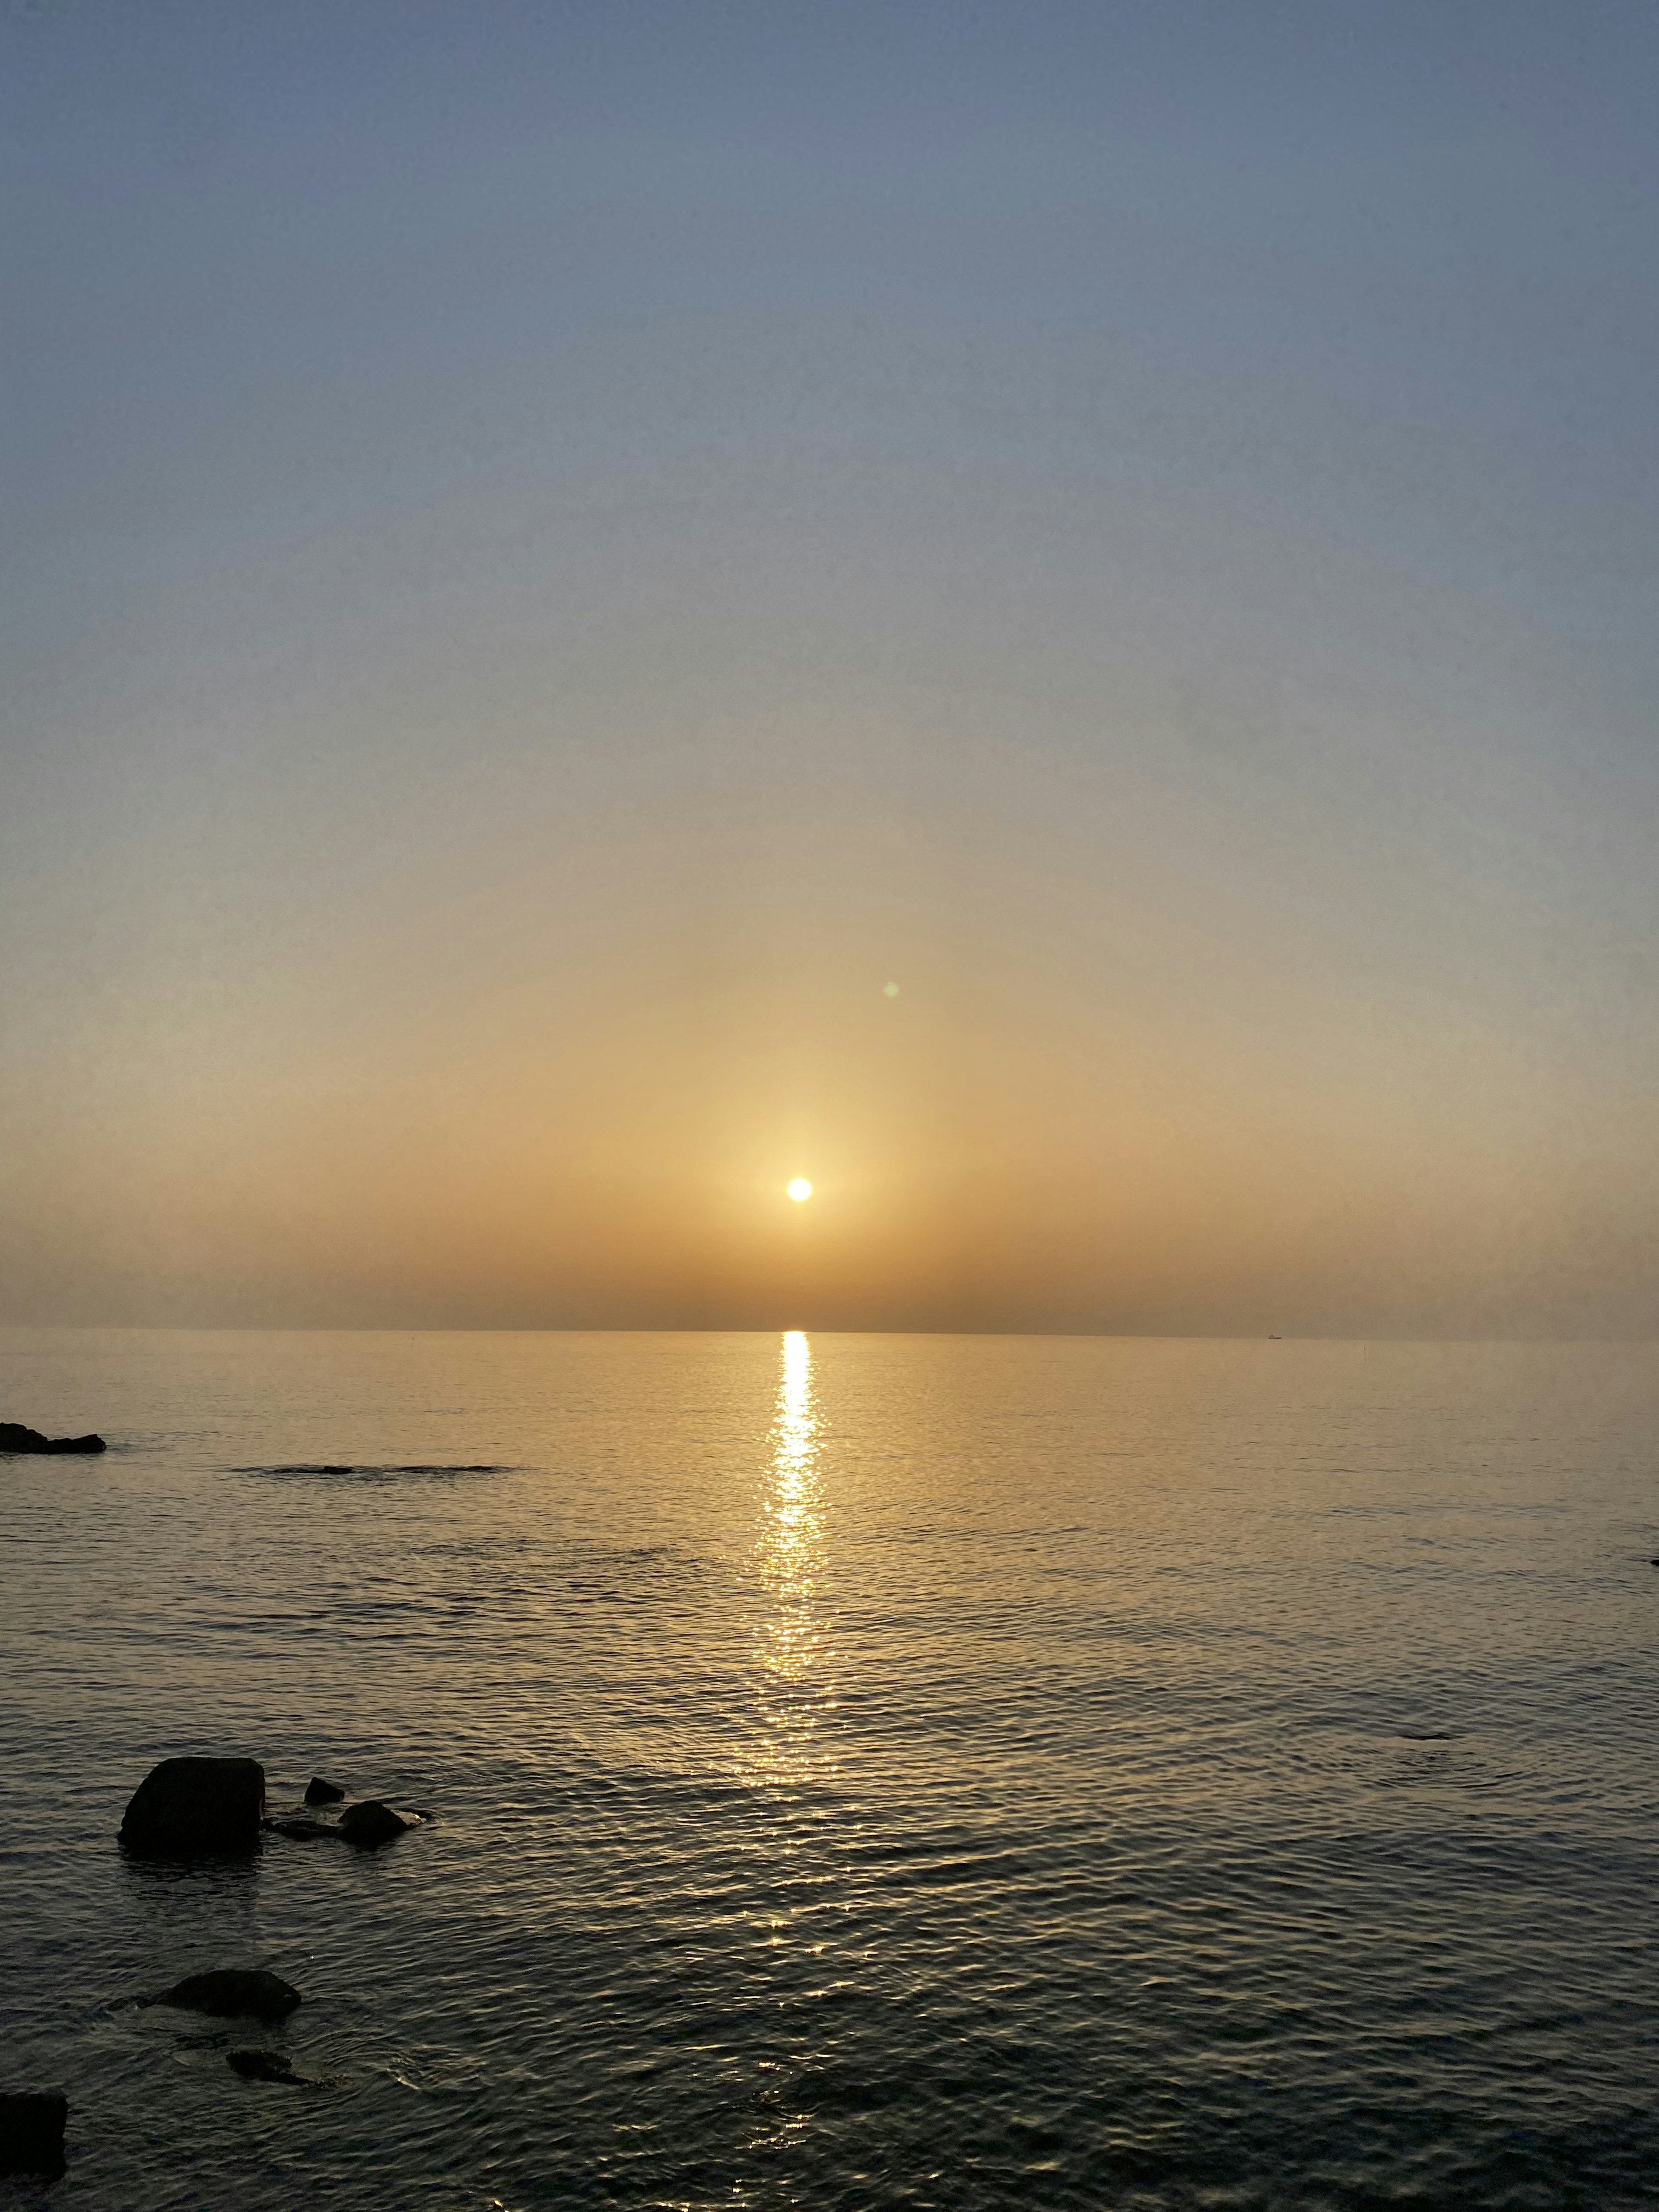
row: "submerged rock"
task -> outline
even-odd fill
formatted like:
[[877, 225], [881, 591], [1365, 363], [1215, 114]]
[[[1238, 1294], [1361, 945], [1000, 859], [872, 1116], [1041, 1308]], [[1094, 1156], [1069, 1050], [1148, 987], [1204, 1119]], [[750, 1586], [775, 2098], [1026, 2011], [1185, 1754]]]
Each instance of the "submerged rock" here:
[[107, 1448], [104, 1439], [94, 1433], [73, 1438], [51, 1438], [25, 1425], [0, 1421], [0, 1454], [64, 1455], [103, 1453]]
[[341, 1802], [347, 1794], [343, 1788], [319, 1777], [313, 1777], [308, 1784], [304, 1795], [304, 1802], [308, 1805], [316, 1805]]
[[126, 1807], [119, 1838], [130, 1850], [149, 1856], [180, 1857], [247, 1850], [257, 1845], [264, 1806], [264, 1775], [261, 1764], [250, 1759], [181, 1758], [162, 1761], [148, 1774]]
[[299, 1815], [266, 1818], [262, 1824], [265, 1830], [295, 1840], [311, 1840], [339, 1836], [340, 1831], [337, 1824]]
[[364, 1848], [375, 1848], [407, 1832], [414, 1824], [377, 1800], [350, 1806], [340, 1818], [337, 1832], [346, 1840]]
[[68, 2099], [58, 2092], [0, 2092], [0, 2175], [32, 2174], [55, 2178], [64, 2171], [64, 2140], [68, 2114]]
[[188, 1976], [148, 2002], [198, 2011], [215, 2017], [249, 2016], [270, 2022], [284, 2019], [303, 2002], [300, 1992], [281, 1978], [265, 1970], [221, 1969]]
[[227, 2062], [234, 2071], [244, 2078], [302, 2087], [309, 2078], [296, 2072], [287, 2053], [256, 2049], [240, 2049], [227, 2052]]

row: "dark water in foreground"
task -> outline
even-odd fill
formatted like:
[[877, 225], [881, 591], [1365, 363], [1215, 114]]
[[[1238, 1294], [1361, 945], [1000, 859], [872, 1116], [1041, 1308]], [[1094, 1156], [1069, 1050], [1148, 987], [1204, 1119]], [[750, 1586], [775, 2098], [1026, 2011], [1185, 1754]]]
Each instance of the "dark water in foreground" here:
[[[0, 2182], [0, 2203], [91, 2208], [864, 2207], [1614, 2207], [1658, 2203], [1659, 1864], [1659, 1363], [1650, 1350], [958, 1339], [13, 1334], [0, 1336], [0, 1417], [110, 1437], [102, 1462], [0, 1461], [0, 2085], [64, 2087], [71, 2097], [70, 2169], [55, 2185]], [[125, 1863], [113, 1841], [125, 1797], [155, 1758], [195, 1749], [258, 1755], [286, 1803], [313, 1770], [434, 1811], [432, 1824], [375, 1856], [273, 1839], [252, 1864], [183, 1873]], [[216, 1964], [269, 1965], [307, 1996], [283, 2031], [131, 2008], [131, 1996]], [[237, 2079], [227, 2049], [281, 2045], [320, 2085], [295, 2089]]]

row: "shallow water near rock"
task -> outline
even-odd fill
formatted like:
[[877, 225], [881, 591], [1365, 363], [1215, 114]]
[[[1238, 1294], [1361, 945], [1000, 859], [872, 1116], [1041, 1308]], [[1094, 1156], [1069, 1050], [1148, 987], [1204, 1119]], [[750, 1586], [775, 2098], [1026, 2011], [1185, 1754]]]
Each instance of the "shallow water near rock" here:
[[[1616, 2208], [1659, 2202], [1651, 2057], [1659, 2014], [1652, 1902], [1659, 1865], [1659, 1383], [1650, 1349], [863, 1337], [185, 1334], [0, 1332], [0, 1413], [110, 1443], [100, 1460], [0, 1462], [2, 2085], [70, 2093], [69, 2171], [57, 2182], [0, 2181], [0, 2205], [162, 2208], [880, 2207]], [[266, 1835], [252, 1859], [189, 1867], [126, 1859], [114, 1841], [125, 1800], [157, 1759], [196, 1752], [263, 1759], [272, 1812], [297, 1811], [313, 1774], [430, 1817], [377, 1851]], [[230, 2069], [250, 2030], [133, 2000], [215, 1966], [268, 1967], [305, 1999], [263, 2042], [310, 2082], [303, 2095]]]

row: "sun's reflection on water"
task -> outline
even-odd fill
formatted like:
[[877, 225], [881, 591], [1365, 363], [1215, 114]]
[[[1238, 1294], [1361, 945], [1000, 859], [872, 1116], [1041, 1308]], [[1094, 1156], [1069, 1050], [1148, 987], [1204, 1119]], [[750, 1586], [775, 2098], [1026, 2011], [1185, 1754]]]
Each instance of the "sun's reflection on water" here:
[[767, 1743], [761, 1762], [772, 1779], [800, 1775], [807, 1765], [814, 1729], [827, 1700], [823, 1596], [824, 1504], [820, 1477], [820, 1422], [814, 1398], [811, 1347], [805, 1332], [789, 1331], [783, 1335], [780, 1377], [755, 1554], [756, 1567], [767, 1599], [759, 1627], [760, 1700]]

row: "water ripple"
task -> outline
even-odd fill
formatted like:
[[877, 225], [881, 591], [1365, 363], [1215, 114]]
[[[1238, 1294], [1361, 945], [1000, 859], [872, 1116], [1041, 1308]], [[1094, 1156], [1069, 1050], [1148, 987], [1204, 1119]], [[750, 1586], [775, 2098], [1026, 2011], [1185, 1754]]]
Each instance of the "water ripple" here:
[[[9, 2076], [64, 2087], [73, 2100], [70, 2172], [51, 2188], [0, 2184], [3, 2201], [63, 2212], [592, 2207], [1352, 2212], [1403, 2207], [1612, 2212], [1656, 2202], [1659, 2129], [1648, 2074], [1659, 2008], [1650, 1902], [1659, 1867], [1653, 1517], [1646, 1491], [1659, 1420], [1646, 1355], [1598, 1351], [800, 1338], [35, 1338], [8, 1334], [7, 1399], [55, 1428], [100, 1427], [120, 1449], [78, 1469], [9, 1462], [0, 1605], [0, 1860], [9, 1966], [0, 1995]], [[112, 1841], [126, 1794], [154, 1759], [205, 1748], [262, 1757], [274, 1804], [295, 1805], [314, 1771], [434, 1817], [380, 1853], [271, 1837], [250, 1862], [189, 1869], [125, 1861]], [[301, 2009], [273, 2031], [131, 2005], [189, 1970], [267, 1964], [305, 1990]], [[226, 2054], [248, 2044], [287, 2052], [307, 2087], [240, 2080]]]

